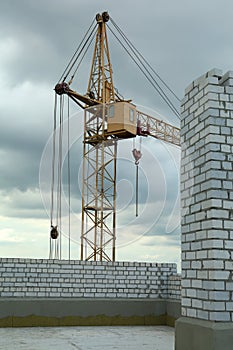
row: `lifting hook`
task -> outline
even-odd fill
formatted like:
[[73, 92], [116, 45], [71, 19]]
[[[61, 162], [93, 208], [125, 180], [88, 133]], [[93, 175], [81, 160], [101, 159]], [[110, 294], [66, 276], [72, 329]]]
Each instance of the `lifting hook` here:
[[132, 152], [135, 160], [136, 170], [136, 218], [138, 215], [138, 168], [139, 160], [141, 159], [142, 155], [141, 151], [136, 149], [135, 147]]

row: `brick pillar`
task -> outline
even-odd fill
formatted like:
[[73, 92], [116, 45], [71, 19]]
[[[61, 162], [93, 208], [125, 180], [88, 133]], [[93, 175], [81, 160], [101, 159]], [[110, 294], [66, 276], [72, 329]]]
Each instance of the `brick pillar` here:
[[233, 170], [233, 72], [229, 72], [224, 75], [218, 69], [214, 69], [193, 82], [185, 91], [185, 96], [182, 103], [181, 137], [182, 141], [181, 182], [182, 232], [182, 317], [176, 322], [176, 350], [219, 350], [233, 350]]

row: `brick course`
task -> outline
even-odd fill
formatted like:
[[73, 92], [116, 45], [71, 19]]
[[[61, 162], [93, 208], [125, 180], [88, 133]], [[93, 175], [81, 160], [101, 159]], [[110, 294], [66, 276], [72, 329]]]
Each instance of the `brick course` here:
[[178, 298], [178, 279], [170, 280], [169, 277], [176, 273], [176, 264], [158, 263], [116, 262], [72, 261], [61, 260], [2, 258], [0, 261], [0, 297], [25, 297], [48, 298], [66, 297], [107, 298], [166, 298], [171, 295]]
[[181, 275], [177, 274], [175, 274], [168, 277], [168, 299], [172, 299], [179, 300], [181, 299]]

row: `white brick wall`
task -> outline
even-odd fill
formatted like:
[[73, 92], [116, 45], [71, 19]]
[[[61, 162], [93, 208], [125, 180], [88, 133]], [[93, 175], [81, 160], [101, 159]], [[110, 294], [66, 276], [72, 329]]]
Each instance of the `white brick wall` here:
[[177, 274], [175, 274], [168, 277], [168, 299], [173, 299], [180, 300], [181, 298], [181, 275]]
[[233, 266], [232, 262], [233, 252], [233, 156], [233, 72], [229, 72], [222, 76], [222, 72], [218, 70], [212, 70], [196, 80], [186, 89], [182, 105], [181, 138], [182, 149], [181, 172], [182, 230], [182, 315], [214, 321], [233, 321], [232, 303], [233, 299], [232, 287], [233, 277]]
[[124, 262], [111, 262], [75, 261], [57, 260], [35, 259], [9, 259], [2, 258], [0, 261], [0, 297], [36, 297], [41, 298], [46, 297], [59, 297], [118, 298], [167, 298], [171, 293], [171, 285], [168, 293], [168, 279], [172, 274], [176, 274], [176, 264], [156, 263]]

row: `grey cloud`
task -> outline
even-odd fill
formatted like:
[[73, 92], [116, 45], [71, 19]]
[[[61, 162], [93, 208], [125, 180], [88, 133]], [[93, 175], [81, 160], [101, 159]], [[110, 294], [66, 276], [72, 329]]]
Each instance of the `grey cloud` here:
[[[158, 247], [164, 246], [169, 247], [179, 247], [180, 245], [180, 236], [178, 233], [177, 235], [173, 234], [172, 236], [168, 236], [162, 232], [161, 233], [161, 234], [154, 235], [153, 244], [154, 245]], [[152, 242], [153, 241], [145, 242], [142, 239], [142, 246], [151, 246]]]
[[25, 192], [27, 188], [34, 187], [38, 182], [38, 170], [39, 170], [37, 161], [40, 160], [32, 156], [35, 154], [23, 154], [15, 150], [13, 151], [2, 152], [3, 158], [1, 162], [0, 169], [1, 175], [0, 188], [3, 189], [9, 190], [13, 188], [17, 188]]
[[[43, 149], [52, 131], [53, 96], [52, 91], [55, 84], [97, 12], [108, 10], [115, 21], [156, 70], [181, 98], [185, 87], [195, 78], [214, 66], [223, 70], [232, 69], [232, 1], [224, 0], [220, 2], [216, 0], [196, 1], [145, 0], [132, 7], [133, 1], [120, 0], [106, 4], [105, 0], [95, 1], [69, 0], [65, 2], [61, 0], [40, 1], [22, 0], [7, 0], [0, 3], [0, 46], [3, 50], [0, 59], [0, 76], [2, 83], [0, 110], [1, 126], [0, 130], [1, 174], [0, 188], [5, 191], [4, 196], [16, 201], [11, 204], [4, 202], [4, 214], [9, 216], [36, 217], [46, 217], [39, 199], [34, 202], [24, 196], [28, 189], [38, 189], [39, 181], [40, 161]], [[155, 164], [161, 165], [166, 179], [167, 192], [165, 197], [166, 205], [161, 217], [147, 234], [153, 236], [166, 235], [166, 224], [178, 193], [178, 172], [171, 157], [165, 157], [166, 153], [159, 142], [149, 139], [144, 142], [152, 152], [144, 155], [140, 165], [147, 164], [147, 173], [155, 175], [149, 191], [151, 196], [148, 200], [148, 187], [145, 179], [141, 178], [139, 199], [141, 206], [148, 201], [152, 208], [147, 215], [158, 209], [164, 195], [159, 186], [163, 179], [161, 174], [159, 179]], [[138, 70], [109, 33], [115, 84], [126, 98], [132, 98], [136, 104], [142, 104], [159, 111], [164, 115], [169, 117], [171, 122], [178, 123], [172, 113], [142, 76]], [[74, 206], [76, 213], [80, 207], [79, 199], [81, 195], [77, 183], [82, 154], [81, 140], [79, 146], [72, 149], [72, 195], [75, 201]], [[75, 82], [75, 88], [84, 93], [89, 76], [90, 61], [84, 63]], [[118, 180], [127, 179], [134, 186], [135, 169], [132, 161], [132, 166], [125, 168], [119, 160]], [[47, 194], [49, 193], [51, 164], [48, 160], [47, 167]], [[169, 244], [176, 245], [179, 239], [178, 231], [174, 231]], [[128, 223], [127, 218], [123, 215], [118, 218], [123, 223]], [[64, 168], [64, 186], [66, 192], [67, 178]], [[134, 213], [133, 200], [127, 210]], [[15, 188], [19, 190], [18, 198], [11, 192]], [[25, 83], [31, 84], [25, 91]], [[76, 107], [72, 105], [72, 112], [76, 112]], [[130, 154], [132, 146], [128, 146]]]
[[[208, 1], [204, 3], [200, 0], [187, 6], [187, 2], [179, 0], [176, 4], [160, 1], [157, 5], [151, 0], [139, 5], [133, 12], [128, 8], [113, 4], [108, 4], [108, 10], [114, 19], [160, 74], [173, 88], [181, 98], [184, 88], [193, 78], [214, 66], [227, 66], [227, 56], [222, 54], [221, 46], [226, 46], [229, 41], [230, 26], [231, 21], [225, 19], [223, 28], [215, 31], [212, 24], [218, 20], [219, 14], [224, 9], [232, 6], [230, 2], [226, 0], [221, 3]], [[66, 3], [54, 0], [49, 2], [42, 1], [38, 3], [26, 0], [19, 2], [13, 1], [3, 2], [1, 11], [2, 35], [15, 39], [19, 44], [19, 52], [6, 63], [5, 68], [9, 73], [9, 80], [16, 85], [25, 80], [56, 82], [95, 14], [106, 6], [105, 2], [101, 2], [97, 5], [95, 1], [89, 1], [88, 6], [81, 2], [70, 1]], [[171, 116], [171, 121], [175, 121], [172, 113], [146, 80], [143, 80], [142, 76], [135, 65], [123, 53], [110, 33], [115, 84], [127, 98], [132, 98], [134, 102], [151, 106]], [[89, 73], [89, 63], [82, 68], [79, 76], [77, 90], [85, 91]], [[233, 56], [229, 48], [228, 57]], [[230, 11], [223, 15], [228, 18]]]
[[47, 215], [43, 207], [38, 189], [33, 189], [25, 191], [17, 189], [9, 190], [5, 189], [4, 191], [0, 191], [1, 204], [0, 205], [1, 211], [1, 215], [6, 217], [29, 218], [35, 218], [40, 219], [47, 218]]

